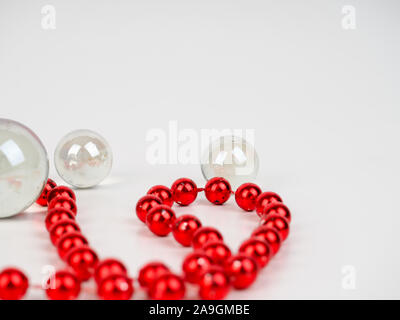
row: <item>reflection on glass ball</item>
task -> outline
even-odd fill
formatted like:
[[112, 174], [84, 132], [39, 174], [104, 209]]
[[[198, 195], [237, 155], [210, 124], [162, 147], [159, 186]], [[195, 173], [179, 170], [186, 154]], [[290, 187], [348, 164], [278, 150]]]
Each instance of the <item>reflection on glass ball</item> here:
[[11, 120], [4, 119], [0, 119], [0, 218], [9, 217], [22, 212], [35, 202], [40, 195], [48, 179], [49, 166], [47, 153], [43, 145], [39, 139], [30, 129], [19, 123]]
[[75, 187], [82, 188], [88, 188], [97, 185], [105, 179], [109, 174], [111, 170], [113, 157], [111, 148], [105, 139], [95, 132], [88, 130], [76, 130], [63, 137], [57, 146], [54, 158], [56, 169], [63, 180]]
[[208, 180], [214, 177], [222, 177], [228, 180], [235, 189], [243, 183], [252, 181], [256, 178], [259, 168], [259, 161], [258, 156], [253, 146], [244, 139], [236, 136], [224, 136], [211, 142], [210, 145], [203, 155], [201, 163], [201, 168], [204, 178]]

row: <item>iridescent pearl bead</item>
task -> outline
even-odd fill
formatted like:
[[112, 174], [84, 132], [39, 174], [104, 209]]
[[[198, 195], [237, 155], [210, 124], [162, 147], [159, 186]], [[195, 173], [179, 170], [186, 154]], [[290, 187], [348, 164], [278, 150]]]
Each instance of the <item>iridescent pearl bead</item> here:
[[211, 142], [205, 153], [202, 155], [201, 168], [204, 178], [208, 180], [214, 177], [222, 177], [228, 180], [231, 185], [235, 188], [242, 184], [253, 180], [256, 178], [259, 168], [259, 158], [253, 146], [242, 138], [234, 136], [225, 136]]
[[48, 177], [49, 165], [46, 151], [43, 145], [39, 139], [30, 129], [19, 123], [11, 120], [4, 119], [0, 119], [0, 218], [12, 216], [24, 211], [38, 199], [47, 182]]
[[60, 176], [68, 183], [79, 188], [88, 188], [97, 185], [105, 179], [110, 173], [112, 166], [113, 157], [111, 148], [105, 139], [95, 132], [88, 130], [78, 130], [70, 133], [63, 137], [57, 146], [54, 157], [55, 166]]

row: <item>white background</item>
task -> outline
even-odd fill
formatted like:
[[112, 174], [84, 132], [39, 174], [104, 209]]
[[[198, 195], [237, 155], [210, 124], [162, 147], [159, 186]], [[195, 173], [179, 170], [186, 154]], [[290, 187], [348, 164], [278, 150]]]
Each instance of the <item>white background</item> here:
[[[113, 147], [115, 160], [112, 174], [103, 185], [91, 190], [77, 191], [79, 211], [78, 221], [91, 244], [102, 257], [114, 256], [123, 260], [134, 277], [145, 262], [160, 258], [178, 273], [182, 259], [190, 250], [179, 247], [171, 238], [158, 238], [152, 235], [135, 216], [133, 209], [136, 202], [153, 184], [171, 184], [177, 177], [188, 176], [203, 186], [204, 181], [198, 165], [150, 165], [146, 160], [146, 134], [153, 128], [168, 129], [169, 120], [177, 120], [180, 129], [255, 129], [256, 146], [260, 159], [260, 170], [257, 181], [263, 189], [277, 191], [293, 212], [292, 233], [280, 252], [249, 290], [231, 292], [230, 299], [332, 298], [400, 298], [399, 202], [399, 109], [400, 5], [398, 1], [319, 1], [192, 0], [24, 1], [1, 0], [0, 5], [0, 117], [17, 120], [32, 128], [41, 138], [48, 150], [50, 161], [58, 140], [71, 130], [81, 128], [99, 131]], [[36, 206], [27, 213], [0, 222], [0, 267], [15, 265], [25, 270], [34, 284], [42, 282], [42, 267], [48, 264], [64, 267], [51, 244], [43, 224], [44, 212]], [[204, 224], [218, 226], [232, 248], [236, 249], [257, 224], [257, 216], [239, 210], [232, 200], [222, 208], [209, 205], [202, 196], [195, 206], [176, 209], [178, 214], [191, 213], [199, 216]], [[56, 8], [56, 30], [43, 30], [41, 8], [49, 3]], [[342, 29], [342, 5], [353, 5], [356, 10], [356, 30]], [[344, 289], [342, 268], [349, 265], [356, 269], [355, 290]], [[44, 298], [40, 291], [30, 290], [28, 298]], [[51, 177], [61, 183], [52, 164]], [[144, 292], [138, 292], [134, 298], [144, 298]], [[90, 293], [83, 298], [94, 298]]]

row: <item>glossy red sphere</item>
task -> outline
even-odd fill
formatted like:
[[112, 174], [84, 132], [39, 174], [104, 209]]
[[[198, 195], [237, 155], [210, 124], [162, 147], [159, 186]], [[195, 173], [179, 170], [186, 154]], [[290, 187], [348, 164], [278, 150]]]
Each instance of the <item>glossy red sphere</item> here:
[[202, 252], [195, 251], [197, 252], [190, 253], [183, 261], [182, 268], [185, 280], [191, 283], [198, 283], [204, 273], [208, 271], [208, 270], [213, 264], [213, 262], [209, 256]]
[[232, 193], [232, 189], [231, 186], [227, 180], [221, 177], [214, 177], [207, 182], [204, 190], [206, 198], [212, 203], [217, 205], [221, 205], [227, 201], [230, 197]]
[[151, 299], [158, 300], [179, 300], [183, 298], [185, 294], [186, 290], [185, 285], [181, 277], [171, 273], [169, 273], [160, 276], [152, 282], [150, 286], [148, 291], [148, 295]]
[[63, 219], [53, 224], [50, 228], [49, 233], [51, 241], [54, 245], [56, 245], [59, 239], [65, 234], [71, 232], [80, 232], [80, 228], [76, 222], [74, 220], [70, 219]]
[[76, 299], [79, 295], [80, 291], [80, 282], [76, 276], [72, 273], [68, 271], [57, 271], [54, 276], [52, 276], [48, 279], [47, 284], [46, 293], [49, 299], [54, 300], [72, 300]]
[[49, 211], [56, 208], [62, 208], [67, 209], [73, 212], [75, 216], [77, 213], [77, 208], [76, 204], [74, 200], [67, 196], [59, 196], [57, 197], [56, 197], [49, 203], [48, 208]]
[[148, 212], [153, 208], [162, 204], [162, 200], [157, 197], [153, 195], [147, 195], [139, 199], [136, 205], [136, 213], [138, 217], [142, 222], [146, 223], [146, 217]]
[[173, 199], [171, 190], [167, 187], [162, 185], [158, 185], [154, 186], [148, 190], [147, 194], [153, 195], [157, 197], [161, 200], [163, 204], [171, 207], [173, 204]]
[[239, 289], [244, 289], [249, 287], [256, 279], [258, 272], [259, 267], [255, 259], [246, 255], [240, 254], [234, 256], [230, 258], [225, 266], [225, 270], [227, 274], [230, 278], [232, 284], [234, 288]]
[[284, 241], [287, 237], [289, 233], [289, 221], [284, 217], [278, 214], [270, 214], [262, 217], [260, 221], [260, 226], [264, 225], [269, 227], [274, 228], [278, 231], [282, 241]]
[[74, 192], [71, 188], [64, 186], [57, 186], [50, 191], [48, 195], [48, 203], [49, 203], [55, 198], [61, 196], [65, 196], [70, 198], [76, 202], [76, 197]]
[[52, 226], [56, 223], [63, 220], [75, 220], [75, 214], [71, 211], [67, 209], [63, 208], [56, 208], [48, 211], [48, 212], [45, 219], [45, 224], [48, 231], [49, 231]]
[[192, 247], [195, 249], [201, 249], [207, 242], [214, 241], [223, 241], [223, 238], [221, 234], [217, 229], [210, 227], [201, 227], [194, 233], [192, 241]]
[[256, 203], [257, 197], [261, 194], [261, 190], [256, 184], [250, 183], [244, 183], [236, 190], [235, 195], [235, 200], [239, 207], [246, 211], [253, 211], [256, 207]]
[[202, 251], [211, 258], [214, 264], [223, 265], [224, 265], [231, 256], [231, 251], [228, 246], [224, 243], [220, 241], [211, 241], [209, 242], [208, 242], [203, 246]]
[[116, 259], [108, 258], [110, 259], [105, 259], [99, 262], [96, 267], [94, 273], [94, 277], [95, 281], [99, 284], [103, 279], [111, 275], [123, 275], [127, 276], [127, 269], [124, 265], [123, 263]]
[[189, 246], [191, 245], [194, 233], [199, 229], [202, 225], [199, 219], [194, 216], [190, 215], [183, 215], [176, 219], [173, 225], [172, 230], [173, 235], [177, 242], [184, 246]]
[[130, 278], [125, 275], [119, 274], [112, 274], [103, 279], [98, 286], [98, 295], [101, 299], [106, 300], [130, 300], [134, 292], [133, 282]]
[[69, 251], [74, 248], [88, 245], [88, 241], [87, 240], [81, 233], [75, 232], [72, 232], [65, 234], [59, 239], [57, 243], [57, 247], [59, 255], [64, 260], [66, 256]]
[[272, 255], [275, 255], [279, 250], [281, 245], [281, 241], [282, 241], [279, 233], [276, 228], [272, 227], [264, 226], [260, 226], [252, 233], [252, 237], [257, 238], [258, 238], [267, 242], [268, 243], [271, 250]]
[[265, 216], [276, 214], [280, 215], [284, 217], [288, 220], [289, 224], [291, 221], [291, 214], [289, 209], [285, 204], [278, 202], [277, 202], [269, 204], [266, 208], [265, 206], [262, 217], [267, 217]]
[[268, 205], [275, 202], [282, 202], [282, 201], [281, 197], [277, 194], [273, 192], [263, 192], [257, 197], [256, 202], [256, 211], [259, 216], [262, 216], [263, 212], [263, 211], [267, 205]]
[[81, 247], [76, 247], [70, 250], [67, 254], [65, 259], [67, 263], [74, 271], [76, 275], [80, 281], [84, 281], [88, 280], [93, 276], [94, 272], [99, 260], [97, 255], [94, 250], [87, 246], [79, 246]]
[[196, 197], [197, 199], [198, 191], [197, 186], [193, 180], [186, 178], [180, 178], [174, 182], [171, 188], [172, 196], [174, 201], [178, 204], [184, 206], [186, 206], [190, 204], [195, 201]]
[[170, 272], [169, 268], [164, 264], [160, 262], [151, 262], [142, 267], [139, 272], [138, 280], [141, 287], [148, 289], [151, 284], [159, 277]]
[[57, 185], [52, 179], [48, 179], [46, 184], [40, 196], [39, 197], [36, 201], [36, 203], [44, 207], [47, 206], [48, 202], [48, 200], [47, 202], [48, 196], [52, 189], [56, 187]]
[[271, 257], [271, 250], [267, 242], [264, 241], [258, 238], [250, 238], [242, 243], [239, 249], [239, 253], [249, 256], [255, 259], [257, 263], [260, 268], [265, 267], [268, 263]]
[[0, 272], [0, 300], [18, 300], [22, 299], [27, 291], [29, 284], [28, 279], [24, 273], [18, 269], [14, 268], [6, 268]]
[[230, 280], [228, 276], [222, 267], [212, 266], [208, 271], [203, 274], [199, 282], [199, 294], [200, 298], [207, 300], [220, 300], [225, 298], [229, 292], [231, 287]]
[[175, 214], [173, 210], [169, 206], [165, 205], [160, 205], [150, 210], [147, 215], [146, 219], [146, 223], [150, 230], [155, 234], [159, 236], [165, 236], [169, 234], [172, 230], [172, 226], [175, 221]]

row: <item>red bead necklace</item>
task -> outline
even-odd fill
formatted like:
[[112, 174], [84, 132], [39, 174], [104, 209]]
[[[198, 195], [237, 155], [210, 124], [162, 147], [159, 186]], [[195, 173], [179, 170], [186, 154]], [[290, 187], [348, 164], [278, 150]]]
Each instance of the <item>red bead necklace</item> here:
[[[266, 266], [271, 258], [278, 252], [281, 244], [288, 236], [291, 217], [290, 211], [282, 202], [280, 196], [272, 192], [262, 192], [257, 185], [250, 183], [242, 184], [234, 193], [227, 179], [217, 177], [209, 180], [204, 188], [198, 188], [192, 180], [185, 178], [177, 179], [170, 188], [160, 185], [152, 187], [136, 204], [136, 213], [139, 219], [146, 224], [153, 233], [159, 236], [166, 236], [171, 233], [178, 243], [186, 247], [192, 246], [195, 250], [185, 258], [182, 265], [183, 276], [171, 272], [167, 266], [161, 262], [150, 262], [140, 269], [138, 279], [140, 286], [146, 290], [150, 299], [182, 299], [185, 295], [185, 281], [197, 285], [199, 289], [199, 296], [203, 299], [224, 299], [232, 286], [237, 289], [245, 289], [254, 282], [260, 269]], [[51, 241], [57, 249], [59, 256], [67, 263], [68, 269], [57, 271], [54, 276], [49, 278], [46, 293], [49, 299], [59, 299], [68, 300], [77, 298], [81, 290], [81, 283], [94, 277], [97, 287], [97, 295], [103, 299], [130, 299], [134, 293], [133, 281], [123, 263], [115, 259], [105, 259], [100, 261], [96, 253], [89, 245], [75, 219], [77, 212], [75, 193], [69, 187], [57, 186], [50, 178], [37, 203], [49, 207], [45, 222]], [[183, 215], [177, 218], [171, 207], [174, 202], [182, 206], [191, 205], [202, 190], [210, 202], [216, 205], [222, 205], [234, 194], [237, 205], [245, 211], [256, 211], [261, 218], [260, 225], [240, 247], [235, 256], [224, 242], [221, 233], [215, 228], [202, 226], [200, 220], [191, 215]], [[23, 272], [15, 268], [8, 268], [0, 272], [0, 299], [21, 299], [25, 294], [29, 286], [28, 279]]]
[[[216, 177], [208, 181], [204, 189], [198, 188], [194, 182], [187, 178], [182, 178], [175, 181], [170, 189], [160, 185], [152, 187], [147, 194], [138, 201], [136, 207], [136, 212], [139, 219], [146, 224], [151, 231], [158, 236], [166, 236], [171, 232], [178, 243], [186, 247], [191, 246], [195, 250], [184, 259], [182, 266], [183, 276], [179, 276], [171, 273], [162, 263], [153, 263], [143, 268], [143, 272], [139, 276], [139, 281], [143, 287], [147, 288], [149, 297], [155, 299], [170, 299], [184, 296], [184, 281], [198, 285], [200, 299], [224, 299], [232, 286], [237, 289], [244, 289], [250, 286], [255, 280], [260, 269], [266, 266], [271, 258], [278, 252], [281, 244], [288, 236], [291, 217], [290, 210], [283, 204], [280, 196], [272, 192], [263, 192], [256, 184], [250, 183], [242, 184], [234, 193], [227, 179]], [[231, 194], [235, 194], [235, 200], [239, 207], [246, 211], [256, 211], [261, 218], [259, 227], [255, 229], [250, 238], [241, 244], [238, 254], [234, 255], [224, 242], [221, 233], [215, 228], [202, 226], [199, 219], [191, 215], [183, 215], [177, 218], [171, 207], [174, 202], [182, 206], [187, 206], [194, 202], [201, 191], [205, 192], [206, 198], [215, 205], [221, 205], [229, 199]], [[152, 280], [141, 281], [141, 276]], [[162, 273], [170, 275], [161, 277]]]

